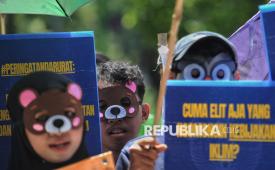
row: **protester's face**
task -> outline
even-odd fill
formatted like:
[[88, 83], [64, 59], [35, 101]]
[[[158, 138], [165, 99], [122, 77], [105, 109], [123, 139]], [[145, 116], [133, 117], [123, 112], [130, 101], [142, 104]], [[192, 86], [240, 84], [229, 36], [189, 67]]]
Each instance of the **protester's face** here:
[[25, 129], [25, 132], [30, 143], [35, 152], [42, 158], [49, 162], [56, 163], [63, 162], [69, 160], [74, 154], [77, 150], [80, 145], [82, 139], [83, 131], [83, 126], [80, 127], [76, 129], [73, 129], [65, 133], [61, 133], [53, 134], [45, 133], [38, 135], [32, 133], [27, 129]]
[[[105, 150], [120, 151], [125, 144], [130, 140], [136, 137], [137, 137], [141, 124], [148, 118], [149, 112], [149, 105], [145, 104], [144, 105], [138, 104], [135, 116], [131, 117], [125, 117], [121, 119], [115, 120], [113, 120], [101, 119], [101, 125], [102, 139], [103, 145]], [[118, 101], [122, 98], [118, 95], [113, 97], [111, 93], [109, 97], [114, 99], [114, 101], [116, 97]], [[104, 87], [99, 81], [99, 89], [103, 89]], [[140, 101], [139, 96], [135, 94], [137, 101]]]
[[82, 94], [81, 88], [75, 84], [69, 84], [66, 92], [59, 91], [54, 89], [46, 91], [39, 95], [34, 89], [26, 89], [21, 92], [19, 99], [22, 106], [24, 107], [23, 116], [25, 132], [29, 142], [34, 150], [40, 157], [49, 162], [58, 163], [66, 161], [70, 159], [78, 149], [81, 143], [83, 134], [83, 123], [84, 119], [81, 102], [80, 102]]

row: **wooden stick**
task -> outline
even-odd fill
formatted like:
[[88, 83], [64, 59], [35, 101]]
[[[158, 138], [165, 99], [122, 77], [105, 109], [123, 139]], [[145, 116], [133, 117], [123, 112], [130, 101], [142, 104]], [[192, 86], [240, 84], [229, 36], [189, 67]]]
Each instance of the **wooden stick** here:
[[5, 22], [6, 17], [5, 14], [0, 14], [0, 20], [1, 30], [1, 34], [6, 34], [6, 28], [5, 25], [6, 27]]
[[[170, 73], [170, 67], [172, 63], [175, 45], [176, 44], [178, 31], [181, 21], [183, 9], [183, 0], [176, 0], [176, 2], [173, 15], [172, 16], [172, 22], [170, 31], [169, 36], [168, 45], [169, 51], [168, 56], [165, 67], [163, 75], [161, 78], [160, 87], [157, 103], [156, 113], [154, 119], [154, 125], [158, 125], [160, 122], [161, 117], [162, 113], [162, 107], [164, 102], [164, 98], [166, 90], [166, 83]], [[155, 133], [152, 134], [155, 135]]]

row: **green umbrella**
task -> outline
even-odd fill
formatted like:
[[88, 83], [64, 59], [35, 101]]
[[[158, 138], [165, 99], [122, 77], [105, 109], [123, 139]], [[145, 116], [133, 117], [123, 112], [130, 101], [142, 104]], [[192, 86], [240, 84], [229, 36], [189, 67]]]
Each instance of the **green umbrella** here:
[[[51, 15], [68, 17], [76, 10], [83, 5], [89, 2], [91, 0], [0, 0], [0, 14], [38, 14]], [[5, 21], [1, 21], [1, 22], [2, 28], [4, 24], [3, 22]]]
[[5, 14], [43, 14], [47, 15], [64, 16], [69, 16], [77, 9], [91, 0], [0, 0], [0, 13]]

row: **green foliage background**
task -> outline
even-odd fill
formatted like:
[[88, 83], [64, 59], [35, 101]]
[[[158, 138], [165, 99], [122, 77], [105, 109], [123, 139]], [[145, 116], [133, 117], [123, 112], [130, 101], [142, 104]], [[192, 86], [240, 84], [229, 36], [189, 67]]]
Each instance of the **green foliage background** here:
[[[138, 64], [145, 74], [145, 79], [147, 86], [145, 101], [152, 105], [152, 113], [154, 113], [159, 82], [159, 75], [155, 70], [157, 57], [157, 33], [170, 31], [171, 18], [175, 1], [171, 0], [139, 0], [135, 1], [131, 0], [93, 0], [92, 2], [79, 9], [72, 15], [71, 19], [51, 16], [31, 15], [8, 15], [7, 26], [7, 33], [22, 33], [45, 32], [78, 31], [93, 30], [95, 34], [96, 50], [105, 54], [113, 60], [126, 60], [133, 64]], [[196, 31], [207, 30], [217, 32], [227, 36], [231, 34], [248, 20], [252, 16], [258, 11], [258, 5], [267, 3], [269, 0], [185, 0], [184, 5], [184, 11], [182, 21], [180, 28], [179, 37]], [[151, 124], [154, 116], [150, 116], [146, 124]]]

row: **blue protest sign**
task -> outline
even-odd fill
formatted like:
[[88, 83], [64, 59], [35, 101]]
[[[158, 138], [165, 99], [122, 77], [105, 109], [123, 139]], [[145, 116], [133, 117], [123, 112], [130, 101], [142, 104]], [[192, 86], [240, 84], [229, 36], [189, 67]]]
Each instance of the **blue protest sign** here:
[[275, 78], [275, 47], [275, 21], [274, 23], [275, 17], [275, 4], [270, 4], [266, 5], [263, 5], [258, 8], [260, 8], [262, 23], [264, 35], [265, 42], [264, 46], [265, 45], [266, 54], [268, 55], [270, 67], [271, 77], [274, 82]]
[[230, 81], [226, 82], [208, 81], [182, 81], [170, 80], [168, 83], [165, 101], [165, 125], [167, 125], [165, 136], [165, 143], [169, 146], [165, 154], [165, 169], [212, 170], [221, 170], [252, 169], [256, 170], [269, 169], [274, 169], [275, 165], [274, 159], [275, 151], [275, 118], [273, 114], [275, 105], [275, 83], [271, 82], [246, 82]]
[[91, 155], [99, 154], [101, 150], [100, 125], [98, 113], [98, 102], [97, 85], [95, 59], [94, 36], [93, 32], [68, 32], [66, 33], [23, 34], [7, 35], [0, 35], [0, 50], [1, 52], [0, 63], [1, 72], [0, 83], [0, 159], [1, 169], [6, 169], [9, 159], [11, 130], [10, 119], [6, 106], [6, 98], [9, 90], [14, 83], [22, 76], [35, 71], [52, 71], [57, 73], [64, 74], [82, 86], [83, 93], [83, 97], [82, 101], [85, 118], [85, 123], [86, 133], [85, 140], [88, 150]]

